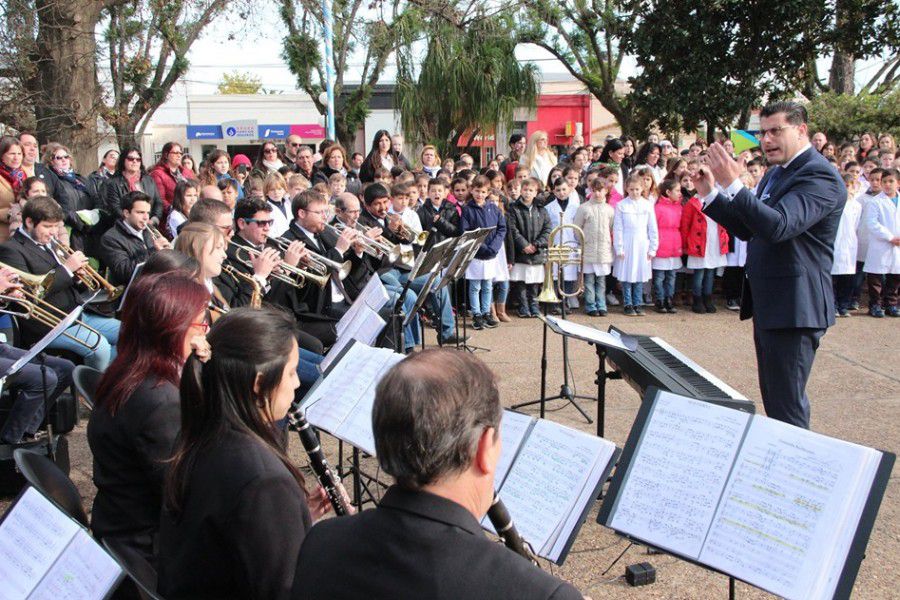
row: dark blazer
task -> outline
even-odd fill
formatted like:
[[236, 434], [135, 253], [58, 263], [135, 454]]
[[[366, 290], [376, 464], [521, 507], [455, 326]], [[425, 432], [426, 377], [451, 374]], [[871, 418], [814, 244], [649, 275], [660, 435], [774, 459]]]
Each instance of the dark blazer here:
[[532, 600], [542, 599], [567, 600], [582, 600], [582, 595], [572, 586], [535, 567], [522, 557], [501, 545], [488, 539], [475, 518], [463, 507], [447, 499], [424, 492], [411, 492], [393, 485], [386, 493], [378, 507], [353, 516], [325, 520], [317, 524], [308, 534], [300, 553], [292, 596], [294, 600], [319, 599], [339, 600], [365, 598], [375, 600], [453, 600], [470, 598]]
[[[755, 326], [764, 329], [805, 328], [824, 329], [835, 323], [834, 298], [830, 272], [833, 262], [833, 247], [840, 218], [846, 199], [846, 188], [834, 167], [812, 147], [794, 158], [762, 200], [745, 187], [731, 200], [721, 193], [704, 209], [707, 214], [739, 238], [749, 240], [745, 270], [746, 277], [741, 306], [741, 319], [753, 317]], [[758, 190], [765, 190], [773, 172], [771, 168], [759, 185]]]
[[180, 400], [177, 386], [149, 376], [132, 394], [113, 417], [105, 408], [98, 407], [92, 412], [87, 428], [87, 436], [93, 458], [93, 480], [98, 490], [93, 504], [91, 528], [96, 537], [146, 535], [150, 544], [143, 554], [152, 553], [152, 539], [156, 534], [159, 524], [166, 461], [170, 458], [180, 427]]
[[[44, 275], [54, 269], [55, 271], [52, 285], [45, 295], [44, 300], [68, 313], [83, 301], [81, 295], [75, 287], [76, 280], [48, 253], [23, 234], [20, 230], [16, 230], [12, 237], [0, 246], [0, 262], [17, 269], [36, 275]], [[31, 319], [20, 319], [19, 323], [25, 347], [49, 332], [49, 328]]]
[[[288, 231], [282, 237], [288, 240], [298, 240], [304, 243], [310, 252], [340, 263], [345, 261], [343, 255], [337, 251], [333, 244], [329, 244], [324, 235], [320, 234], [315, 236], [318, 248], [312, 244], [307, 236], [299, 227], [295, 221], [291, 221]], [[325, 314], [332, 304], [331, 284], [321, 288], [315, 284], [311, 283], [306, 285], [303, 291], [303, 302], [307, 308], [300, 313], [313, 313], [313, 315], [304, 315], [318, 318]]]
[[[268, 288], [262, 288], [264, 302], [288, 308], [294, 313], [297, 308], [293, 288], [271, 277]], [[231, 277], [224, 274], [215, 282], [230, 306], [245, 306], [249, 304], [251, 288], [248, 284], [240, 285]], [[235, 246], [252, 247], [241, 235], [235, 235], [226, 247], [226, 262], [237, 271], [253, 276], [253, 269], [236, 259], [237, 250]], [[267, 241], [267, 247], [278, 249], [272, 241]], [[226, 291], [225, 287], [231, 287], [231, 292]], [[247, 257], [241, 252], [242, 259]]]
[[[342, 282], [345, 291], [348, 297], [348, 301], [352, 301], [356, 299], [371, 277], [377, 274], [378, 266], [382, 263], [365, 253], [361, 256], [358, 256], [352, 246], [343, 259], [350, 260], [352, 267], [348, 275]], [[326, 230], [320, 235], [328, 247], [334, 247], [337, 239], [337, 235], [335, 231]], [[332, 221], [332, 225], [337, 221], [336, 217]]]
[[138, 264], [146, 261], [156, 250], [152, 236], [146, 228], [142, 232], [142, 239], [139, 239], [125, 229], [124, 220], [120, 219], [101, 237], [100, 248], [100, 258], [102, 262], [109, 270], [110, 280], [113, 285], [125, 285], [130, 281], [133, 273]]
[[158, 586], [159, 594], [168, 600], [187, 598], [276, 600], [289, 597], [300, 547], [312, 523], [304, 492], [288, 470], [264, 443], [231, 427], [226, 427], [198, 457], [188, 478], [183, 509], [178, 516], [163, 510], [160, 527]]
[[47, 188], [48, 194], [59, 202], [56, 192], [56, 188], [58, 184], [58, 178], [54, 171], [42, 163], [38, 162], [33, 165], [34, 176], [42, 180]]
[[[533, 204], [530, 210], [521, 200], [517, 200], [510, 205], [507, 218], [508, 227], [511, 233], [515, 250], [514, 256], [508, 257], [511, 262], [533, 265], [546, 263], [546, 252], [551, 226], [549, 215], [546, 209]], [[532, 243], [538, 248], [539, 252], [532, 254], [524, 254], [523, 249]]]

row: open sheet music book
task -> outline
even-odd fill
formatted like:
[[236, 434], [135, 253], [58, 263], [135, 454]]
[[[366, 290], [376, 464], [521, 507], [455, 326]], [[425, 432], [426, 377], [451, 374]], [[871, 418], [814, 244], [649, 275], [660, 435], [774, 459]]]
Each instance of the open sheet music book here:
[[[618, 456], [618, 450], [612, 442], [544, 419], [538, 419], [509, 410], [504, 410], [500, 431], [502, 443], [494, 484], [523, 539], [532, 545], [535, 554], [562, 565], [581, 526]], [[486, 516], [482, 521], [483, 528], [494, 531]]]
[[369, 345], [374, 343], [386, 325], [385, 321], [367, 305], [363, 304], [360, 309], [354, 312], [354, 317], [339, 334], [336, 341], [326, 354], [319, 366], [320, 372], [325, 372], [336, 358], [340, 355], [344, 348], [353, 340]]
[[89, 534], [85, 529], [34, 488], [29, 485], [0, 521], [0, 600], [57, 598], [62, 599], [103, 599], [111, 593], [124, 574], [122, 569]]
[[789, 599], [845, 598], [849, 597], [895, 456], [766, 418], [654, 389], [652, 398], [643, 403], [597, 521], [614, 530]]
[[366, 308], [377, 314], [384, 305], [389, 301], [390, 297], [379, 277], [371, 277], [345, 314], [341, 318], [335, 326], [337, 335], [340, 338], [351, 324], [358, 320], [358, 313]]
[[375, 455], [374, 439], [372, 427], [372, 411], [377, 384], [392, 366], [403, 359], [403, 355], [384, 348], [373, 348], [353, 339], [333, 362], [323, 378], [312, 388], [301, 403], [309, 423], [370, 454]]

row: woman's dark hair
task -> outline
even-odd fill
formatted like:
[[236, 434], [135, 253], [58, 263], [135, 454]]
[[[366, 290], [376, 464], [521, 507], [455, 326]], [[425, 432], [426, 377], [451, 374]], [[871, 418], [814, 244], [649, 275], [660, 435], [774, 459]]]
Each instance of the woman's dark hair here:
[[19, 197], [23, 199], [27, 198], [27, 194], [31, 189], [34, 184], [39, 182], [45, 185], [46, 190], [46, 184], [43, 179], [37, 176], [33, 176], [25, 179], [22, 183], [21, 187], [19, 191]]
[[[158, 165], [163, 166], [167, 166], [166, 165], [170, 152], [176, 147], [183, 149], [182, 145], [177, 142], [171, 141], [165, 143], [162, 148], [159, 160]], [[179, 170], [181, 167], [180, 160], [179, 162]]]
[[153, 275], [177, 272], [189, 277], [193, 277], [199, 270], [199, 264], [195, 259], [191, 258], [176, 250], [167, 248], [158, 251], [152, 254], [144, 264], [141, 270], [140, 278], [147, 277]]
[[[123, 174], [128, 155], [135, 151], [142, 158], [142, 152], [137, 146], [125, 146], [120, 153], [116, 167], [115, 175]], [[142, 177], [146, 172], [144, 163], [141, 159], [140, 164], [140, 172]]]
[[184, 161], [188, 158], [191, 162], [191, 167], [189, 170], [195, 174], [193, 175], [197, 175], [197, 165], [192, 155], [185, 153], [182, 157], [181, 164], [184, 169]]
[[192, 471], [201, 452], [219, 439], [226, 429], [233, 428], [265, 445], [295, 478], [300, 489], [306, 494], [303, 476], [283, 452], [280, 432], [275, 425], [268, 399], [280, 383], [292, 349], [296, 344], [296, 331], [293, 318], [285, 312], [272, 308], [254, 309], [245, 307], [234, 309], [216, 321], [207, 335], [212, 357], [204, 364], [193, 354], [186, 360], [181, 379], [181, 431], [167, 477], [165, 489], [165, 506], [177, 515], [183, 506]]
[[553, 167], [548, 173], [548, 177], [546, 182], [546, 189], [552, 189], [557, 179], [559, 179], [562, 175], [562, 169], [557, 167]]
[[265, 156], [265, 151], [268, 146], [274, 147], [276, 151], [276, 158], [284, 163], [286, 159], [278, 145], [271, 141], [265, 141], [260, 147], [255, 161], [253, 167], [260, 170], [267, 171], [268, 169], [263, 163]]
[[187, 213], [184, 209], [184, 200], [185, 194], [188, 189], [192, 189], [197, 190], [198, 194], [200, 190], [200, 183], [193, 179], [186, 179], [178, 182], [175, 188], [173, 197], [172, 208], [182, 213], [187, 217]]
[[[379, 142], [383, 137], [387, 137], [390, 142], [391, 138], [390, 133], [386, 130], [380, 130], [375, 133], [370, 150], [364, 161], [364, 164], [368, 163], [374, 171], [382, 167], [379, 156]], [[388, 150], [388, 155], [390, 155], [396, 165], [398, 162], [398, 157], [391, 146]]]
[[661, 159], [662, 154], [662, 150], [659, 144], [651, 142], [647, 142], [638, 149], [635, 156], [634, 165], [637, 166], [647, 164], [647, 157], [651, 154], [654, 149], [658, 150]]
[[603, 148], [598, 162], [603, 163], [607, 163], [611, 162], [610, 155], [611, 153], [624, 148], [624, 142], [620, 139], [614, 138], [607, 141]]
[[0, 157], [5, 154], [14, 146], [18, 146], [22, 148], [20, 141], [14, 136], [5, 135], [0, 138]]
[[96, 407], [114, 416], [139, 386], [149, 378], [177, 386], [183, 361], [184, 338], [199, 313], [209, 304], [209, 293], [205, 286], [183, 273], [166, 273], [139, 277], [130, 289], [121, 314], [121, 328], [116, 357], [107, 369], [99, 383], [96, 396]]

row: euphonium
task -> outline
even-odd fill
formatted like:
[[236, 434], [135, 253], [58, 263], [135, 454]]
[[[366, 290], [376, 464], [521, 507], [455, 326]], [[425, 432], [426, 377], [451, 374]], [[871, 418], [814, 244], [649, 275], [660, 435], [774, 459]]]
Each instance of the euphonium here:
[[[573, 224], [562, 223], [565, 214], [560, 212], [560, 224], [550, 232], [548, 240], [548, 252], [547, 261], [544, 266], [544, 279], [540, 294], [537, 299], [540, 302], [557, 304], [561, 298], [575, 297], [583, 291], [584, 265], [584, 234], [581, 228]], [[564, 288], [564, 270], [565, 266], [577, 266], [576, 289], [567, 293]], [[575, 239], [566, 241], [562, 239], [566, 229], [570, 229], [574, 235]], [[553, 278], [553, 268], [555, 264], [558, 271], [558, 276], [555, 284]]]

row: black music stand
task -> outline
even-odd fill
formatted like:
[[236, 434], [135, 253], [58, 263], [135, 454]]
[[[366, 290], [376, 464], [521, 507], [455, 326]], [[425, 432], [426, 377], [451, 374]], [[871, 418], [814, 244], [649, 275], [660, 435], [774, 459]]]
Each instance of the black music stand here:
[[[418, 294], [417, 300], [410, 314], [406, 316], [402, 326], [407, 326], [414, 317], [424, 306], [425, 302], [432, 293], [438, 289], [434, 287], [434, 282], [446, 267], [453, 256], [454, 238], [448, 238], [421, 252], [404, 288], [404, 294], [412, 279], [428, 274], [427, 281]], [[424, 328], [422, 334], [422, 346], [424, 350]], [[438, 344], [441, 345], [440, 332], [438, 332]], [[398, 302], [402, 305], [402, 295]]]

